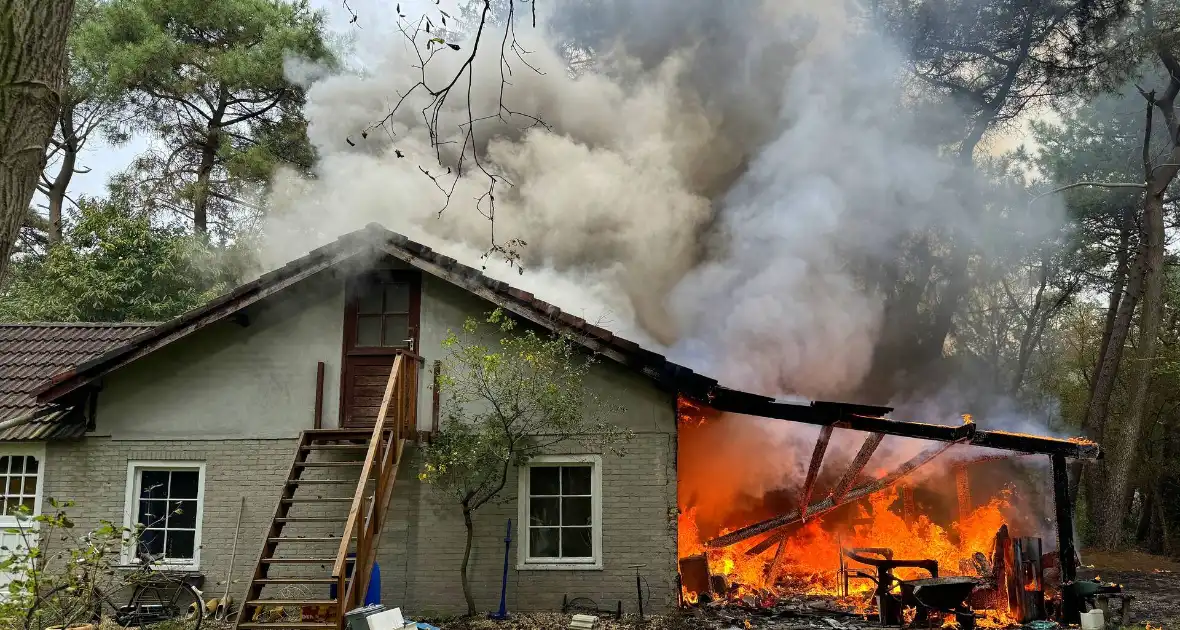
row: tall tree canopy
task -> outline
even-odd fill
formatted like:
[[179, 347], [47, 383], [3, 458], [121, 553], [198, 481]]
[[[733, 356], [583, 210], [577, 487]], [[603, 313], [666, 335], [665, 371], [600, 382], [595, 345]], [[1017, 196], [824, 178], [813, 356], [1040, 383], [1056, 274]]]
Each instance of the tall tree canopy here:
[[81, 55], [88, 60], [105, 60], [111, 84], [125, 88], [137, 113], [132, 128], [156, 139], [155, 147], [134, 164], [139, 199], [148, 210], [165, 209], [188, 218], [197, 234], [209, 233], [211, 224], [228, 235], [236, 212], [253, 206], [247, 199], [253, 188], [265, 184], [276, 165], [286, 164], [306, 170], [313, 160], [302, 112], [304, 91], [284, 76], [285, 59], [296, 58], [332, 65], [335, 59], [324, 39], [322, 13], [312, 11], [305, 0], [112, 0], [79, 34]]

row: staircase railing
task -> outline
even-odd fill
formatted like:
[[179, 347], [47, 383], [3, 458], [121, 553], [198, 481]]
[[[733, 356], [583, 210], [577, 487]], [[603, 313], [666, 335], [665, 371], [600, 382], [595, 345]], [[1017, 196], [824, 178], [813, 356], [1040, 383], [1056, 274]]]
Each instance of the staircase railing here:
[[[399, 354], [395, 359], [386, 387], [342, 536], [332, 573], [339, 594], [337, 623], [341, 629], [345, 625], [344, 614], [360, 605], [366, 592], [380, 536], [387, 512], [411, 419], [415, 415], [417, 362], [413, 355]], [[355, 559], [350, 580], [346, 572], [350, 543], [355, 538]], [[371, 496], [365, 494], [369, 480], [374, 480], [374, 490]]]

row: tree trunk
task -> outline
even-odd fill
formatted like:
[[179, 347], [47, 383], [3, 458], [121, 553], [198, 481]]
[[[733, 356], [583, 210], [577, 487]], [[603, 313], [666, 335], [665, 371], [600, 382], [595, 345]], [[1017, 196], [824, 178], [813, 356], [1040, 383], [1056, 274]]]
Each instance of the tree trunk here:
[[463, 509], [464, 522], [466, 530], [466, 536], [465, 547], [461, 567], [461, 583], [464, 597], [467, 605], [468, 615], [474, 616], [477, 612], [471, 591], [468, 576], [468, 569], [470, 556], [473, 544], [473, 524], [471, 511], [465, 505]]
[[62, 240], [62, 213], [69, 185], [75, 172], [77, 156], [79, 151], [79, 144], [74, 125], [74, 104], [68, 100], [63, 104], [58, 123], [64, 137], [61, 144], [62, 160], [58, 172], [47, 193], [49, 212], [48, 241], [51, 246]]
[[[1084, 437], [1096, 441], [1101, 441], [1105, 422], [1106, 412], [1121, 356], [1121, 350], [1129, 330], [1130, 316], [1138, 299], [1140, 284], [1137, 277], [1133, 279], [1134, 287], [1128, 287], [1128, 277], [1130, 273], [1130, 256], [1131, 235], [1135, 225], [1136, 209], [1132, 206], [1123, 207], [1119, 230], [1119, 244], [1115, 254], [1116, 266], [1109, 297], [1102, 339], [1090, 386], [1090, 398], [1082, 428]], [[1095, 463], [1084, 469], [1081, 460], [1075, 460], [1070, 463], [1070, 496], [1072, 504], [1077, 505], [1078, 491], [1084, 478], [1092, 480], [1099, 475], [1101, 462]], [[1107, 375], [1103, 372], [1115, 335], [1116, 326], [1126, 326], [1120, 330], [1119, 354]], [[1132, 301], [1126, 313], [1125, 323], [1119, 318], [1127, 298]], [[1087, 484], [1092, 501], [1097, 484]], [[1102, 400], [1100, 409], [1095, 409], [1095, 403]]]
[[45, 152], [58, 116], [66, 51], [66, 41], [75, 0], [0, 0], [0, 86], [0, 282], [4, 278], [11, 253], [27, 213], [44, 165]]
[[1143, 259], [1140, 265], [1144, 289], [1140, 319], [1138, 346], [1136, 350], [1136, 376], [1130, 406], [1120, 431], [1115, 434], [1113, 447], [1108, 451], [1103, 496], [1094, 510], [1098, 524], [1098, 545], [1107, 550], [1116, 549], [1121, 543], [1125, 502], [1129, 486], [1131, 466], [1136, 457], [1141, 427], [1149, 396], [1162, 310], [1164, 243], [1164, 192], [1167, 182], [1159, 187], [1154, 180], [1145, 194], [1144, 209]]
[[193, 202], [194, 210], [194, 229], [196, 234], [205, 235], [208, 231], [208, 210], [209, 190], [211, 174], [215, 164], [216, 153], [219, 147], [220, 133], [214, 123], [210, 123], [209, 131], [202, 145], [201, 160], [198, 168], [196, 186]]

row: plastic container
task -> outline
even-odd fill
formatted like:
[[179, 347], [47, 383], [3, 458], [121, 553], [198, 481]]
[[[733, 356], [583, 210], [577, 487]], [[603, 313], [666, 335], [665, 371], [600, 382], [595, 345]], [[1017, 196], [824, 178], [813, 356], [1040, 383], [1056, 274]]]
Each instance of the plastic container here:
[[1105, 623], [1103, 611], [1099, 608], [1088, 612], [1084, 612], [1080, 614], [1080, 622], [1082, 630], [1103, 630]]
[[387, 611], [384, 605], [376, 604], [354, 609], [345, 613], [345, 619], [348, 630], [369, 630], [368, 617]]

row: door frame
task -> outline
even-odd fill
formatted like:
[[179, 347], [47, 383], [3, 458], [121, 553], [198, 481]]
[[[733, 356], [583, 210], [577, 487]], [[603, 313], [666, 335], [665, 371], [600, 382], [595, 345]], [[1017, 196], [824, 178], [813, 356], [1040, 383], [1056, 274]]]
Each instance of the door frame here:
[[378, 269], [355, 275], [347, 279], [345, 285], [345, 301], [344, 310], [337, 428], [343, 429], [345, 425], [350, 387], [348, 386], [349, 372], [349, 359], [353, 357], [389, 357], [391, 361], [400, 353], [404, 354], [406, 349], [391, 347], [377, 347], [355, 348], [359, 288], [375, 280], [380, 283], [397, 282], [405, 282], [410, 285], [409, 322], [410, 337], [413, 341], [413, 347], [408, 350], [415, 355], [420, 350], [421, 322], [421, 299], [422, 273], [415, 270]]

